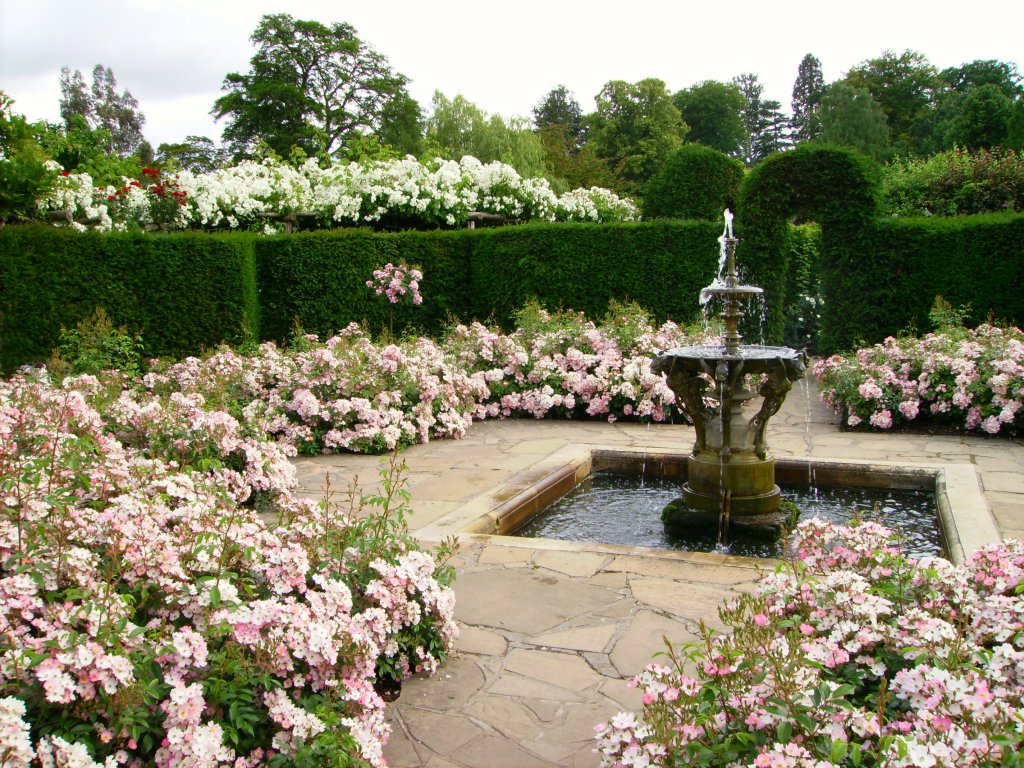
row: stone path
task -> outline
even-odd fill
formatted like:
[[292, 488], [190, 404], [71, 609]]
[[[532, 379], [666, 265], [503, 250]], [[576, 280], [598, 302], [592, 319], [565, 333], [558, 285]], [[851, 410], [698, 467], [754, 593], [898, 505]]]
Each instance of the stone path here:
[[[492, 768], [591, 767], [599, 763], [592, 751], [593, 726], [623, 709], [640, 710], [639, 695], [626, 684], [663, 647], [663, 636], [677, 643], [694, 638], [700, 621], [715, 627], [718, 607], [728, 596], [749, 588], [757, 576], [758, 561], [711, 554], [668, 553], [647, 549], [471, 534], [461, 535], [455, 588], [461, 635], [454, 656], [434, 677], [410, 679], [388, 713], [394, 731], [384, 754], [392, 768]], [[693, 432], [688, 426], [557, 422], [494, 421], [475, 424], [464, 440], [434, 442], [405, 451], [414, 515], [409, 522], [428, 546], [471, 511], [494, 506], [519, 484], [537, 479], [538, 466], [571, 446], [613, 447], [684, 453], [692, 446]], [[1004, 537], [1024, 537], [1024, 446], [1019, 441], [978, 437], [853, 433], [840, 431], [810, 388], [796, 389], [769, 425], [769, 442], [776, 457], [812, 457], [907, 463], [966, 463], [974, 465], [990, 511]], [[317, 496], [328, 474], [336, 490], [358, 474], [362, 488], [371, 487], [381, 463], [378, 457], [343, 455], [296, 460], [303, 491]]]

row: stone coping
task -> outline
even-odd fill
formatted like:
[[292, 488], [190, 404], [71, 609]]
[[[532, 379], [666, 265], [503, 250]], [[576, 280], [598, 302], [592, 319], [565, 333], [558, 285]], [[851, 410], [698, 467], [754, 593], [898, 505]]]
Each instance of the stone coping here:
[[[471, 536], [479, 540], [534, 549], [593, 552], [678, 558], [692, 561], [749, 565], [763, 561], [751, 558], [587, 542], [569, 542], [507, 535], [581, 482], [591, 471], [633, 469], [639, 463], [654, 476], [685, 477], [685, 455], [630, 447], [600, 448], [592, 445], [570, 444], [466, 503], [416, 533], [423, 542], [438, 542], [452, 535]], [[999, 531], [986, 502], [974, 465], [963, 463], [916, 463], [820, 458], [777, 458], [776, 475], [786, 483], [799, 485], [891, 487], [934, 491], [948, 557], [957, 564], [980, 546], [1001, 541]]]

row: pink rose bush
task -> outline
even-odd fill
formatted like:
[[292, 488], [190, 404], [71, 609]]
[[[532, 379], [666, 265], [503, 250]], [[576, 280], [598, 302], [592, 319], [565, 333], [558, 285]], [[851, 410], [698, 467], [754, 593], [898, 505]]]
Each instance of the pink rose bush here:
[[0, 761], [4, 766], [211, 766], [384, 765], [381, 751], [389, 733], [375, 681], [433, 670], [447, 655], [456, 632], [450, 568], [416, 547], [405, 528], [406, 494], [397, 459], [382, 473], [382, 494], [362, 499], [353, 487], [344, 502], [316, 504], [293, 495], [294, 473], [287, 461], [288, 445], [267, 440], [258, 417], [250, 425], [218, 406], [229, 398], [225, 392], [161, 391], [155, 386], [125, 387], [124, 377], [76, 377], [57, 388], [40, 377], [17, 376], [0, 384]]
[[412, 304], [417, 305], [422, 304], [422, 296], [419, 290], [420, 284], [423, 279], [423, 274], [419, 269], [407, 267], [404, 263], [396, 266], [389, 262], [381, 268], [373, 271], [373, 279], [366, 281], [367, 287], [371, 288], [376, 295], [385, 295], [390, 303], [395, 304], [399, 302], [408, 295]]
[[[463, 437], [475, 419], [529, 417], [671, 420], [685, 419], [663, 377], [650, 372], [650, 360], [659, 350], [705, 340], [669, 322], [656, 329], [636, 307], [623, 307], [599, 326], [572, 311], [553, 315], [534, 306], [520, 314], [520, 329], [508, 334], [477, 323], [455, 326], [441, 343], [423, 338], [376, 344], [355, 324], [322, 343], [314, 336], [300, 336], [285, 350], [267, 342], [250, 356], [225, 348], [204, 359], [193, 358], [154, 369], [140, 379], [145, 403], [166, 403], [163, 409], [219, 408], [219, 429], [231, 430], [228, 443], [270, 435], [278, 441], [282, 452], [322, 453], [343, 451], [377, 453], [433, 439]], [[272, 474], [276, 459], [254, 454], [239, 448], [228, 468], [237, 473], [250, 473], [253, 490], [262, 490], [255, 473]], [[112, 411], [119, 420], [124, 409], [120, 405]], [[136, 418], [144, 428], [147, 416], [140, 413]]]
[[669, 648], [666, 663], [652, 663], [633, 683], [643, 691], [643, 720], [625, 712], [594, 729], [603, 766], [718, 766], [732, 768], [851, 768], [858, 766], [934, 768], [1020, 766], [1024, 736], [1024, 546], [1019, 541], [989, 546], [958, 567], [938, 557], [915, 561], [902, 555], [892, 532], [867, 522], [847, 528], [811, 519], [797, 528], [793, 559], [762, 579], [753, 594], [742, 595], [719, 611], [728, 632], [718, 635], [703, 626], [701, 641], [677, 650]]
[[845, 425], [852, 427], [867, 424], [879, 429], [887, 429], [907, 423], [929, 421], [955, 425], [967, 431], [1014, 435], [1024, 426], [1024, 334], [1019, 328], [985, 325], [972, 329], [948, 327], [919, 339], [911, 337], [889, 338], [883, 342], [847, 355], [835, 355], [817, 362], [813, 369], [823, 400], [841, 416]]

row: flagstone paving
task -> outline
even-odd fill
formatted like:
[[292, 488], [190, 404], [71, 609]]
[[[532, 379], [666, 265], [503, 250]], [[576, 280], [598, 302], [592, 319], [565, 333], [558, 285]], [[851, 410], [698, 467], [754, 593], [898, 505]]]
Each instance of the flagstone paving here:
[[[701, 622], [717, 627], [717, 608], [725, 599], [751, 588], [762, 564], [756, 560], [695, 553], [669, 553], [648, 549], [463, 533], [457, 559], [456, 614], [461, 630], [456, 652], [435, 676], [410, 679], [387, 713], [394, 732], [384, 754], [392, 768], [537, 768], [598, 766], [599, 760], [592, 750], [593, 726], [623, 709], [640, 710], [640, 695], [626, 684], [664, 647], [664, 637], [676, 643], [695, 638]], [[405, 451], [414, 514], [409, 523], [428, 546], [479, 510], [507, 498], [524, 479], [535, 480], [559, 453], [578, 446], [684, 453], [692, 446], [693, 432], [688, 426], [554, 421], [494, 421], [475, 424], [464, 440], [431, 442]], [[904, 464], [968, 463], [974, 466], [985, 501], [1003, 537], [1024, 537], [1024, 444], [1017, 440], [920, 434], [871, 434], [840, 431], [810, 387], [796, 388], [769, 426], [769, 442], [776, 457], [853, 459]], [[343, 489], [356, 475], [362, 488], [372, 488], [380, 467], [379, 457], [344, 455], [295, 460], [303, 491], [318, 496], [328, 475], [335, 490]]]

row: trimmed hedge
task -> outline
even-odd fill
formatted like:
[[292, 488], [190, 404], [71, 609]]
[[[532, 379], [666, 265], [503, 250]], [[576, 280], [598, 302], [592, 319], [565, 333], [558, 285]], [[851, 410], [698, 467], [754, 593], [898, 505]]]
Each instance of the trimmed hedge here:
[[991, 319], [1017, 325], [1024, 323], [1024, 264], [1024, 214], [989, 214], [948, 218], [879, 219], [848, 234], [843, 250], [827, 244], [828, 231], [825, 227], [820, 270], [823, 296], [820, 343], [824, 352], [847, 349], [862, 342], [875, 343], [907, 329], [923, 332], [931, 329], [928, 312], [939, 294], [955, 307], [970, 304], [973, 323]]
[[874, 162], [851, 149], [804, 144], [793, 150], [768, 157], [748, 174], [741, 188], [736, 231], [743, 240], [736, 258], [744, 269], [747, 281], [763, 287], [768, 309], [766, 335], [771, 343], [781, 342], [784, 332], [786, 307], [793, 297], [786, 294], [789, 270], [787, 241], [789, 220], [816, 221], [822, 225], [821, 253], [824, 261], [849, 264], [858, 261], [852, 236], [872, 224], [879, 208], [880, 191], [879, 168]]
[[740, 186], [744, 177], [744, 167], [741, 162], [715, 149], [699, 144], [689, 144], [669, 156], [664, 165], [647, 184], [643, 197], [643, 214], [645, 218], [668, 218], [721, 221], [724, 208], [735, 209]]
[[81, 233], [37, 224], [0, 228], [0, 370], [9, 370], [21, 364], [46, 360], [57, 343], [61, 327], [70, 328], [102, 306], [114, 324], [142, 334], [147, 355], [180, 355], [225, 341], [237, 344], [258, 333], [259, 317], [255, 288], [253, 239], [252, 235]]
[[[571, 308], [597, 318], [606, 311], [610, 299], [637, 301], [661, 320], [670, 318], [688, 323], [698, 315], [698, 291], [712, 279], [717, 261], [718, 224], [697, 222], [657, 222], [624, 224], [540, 224], [472, 231], [380, 233], [358, 230], [271, 237], [257, 242], [258, 279], [262, 311], [262, 337], [283, 340], [296, 325], [321, 335], [332, 333], [353, 321], [366, 321], [372, 331], [391, 327], [396, 333], [410, 327], [435, 333], [453, 318], [491, 320], [510, 327], [514, 312], [532, 298], [552, 309]], [[364, 285], [373, 270], [389, 261], [418, 266], [424, 271], [422, 306], [392, 305]]]
[[[236, 343], [249, 338], [284, 340], [296, 326], [321, 335], [332, 334], [352, 322], [366, 322], [369, 329], [436, 333], [452, 320], [489, 319], [510, 327], [514, 312], [533, 298], [552, 308], [573, 308], [599, 318], [611, 299], [637, 301], [661, 320], [693, 321], [698, 315], [698, 293], [715, 274], [719, 225], [713, 222], [662, 221], [624, 224], [541, 224], [481, 230], [385, 233], [352, 230], [260, 237], [254, 235], [82, 233], [42, 226], [7, 227], [0, 232], [0, 369], [8, 371], [21, 364], [45, 360], [57, 343], [61, 326], [70, 328], [102, 306], [115, 324], [142, 334], [146, 355], [184, 355], [224, 341]], [[421, 266], [423, 305], [391, 304], [365, 286], [373, 271], [388, 262]]]
[[638, 302], [659, 321], [691, 322], [699, 316], [699, 290], [710, 283], [717, 269], [719, 224], [713, 222], [663, 221], [610, 225], [588, 224], [533, 225], [485, 231], [471, 251], [472, 315], [480, 319], [492, 313], [498, 321], [506, 324], [527, 299], [535, 299], [550, 309], [571, 308], [595, 318], [605, 314], [610, 299]]
[[[466, 317], [471, 293], [469, 262], [473, 241], [480, 236], [472, 231], [378, 233], [363, 229], [281, 235], [256, 241], [258, 283], [261, 306], [261, 334], [264, 339], [285, 340], [297, 324], [305, 331], [329, 336], [351, 322], [365, 322], [374, 332], [387, 328], [398, 332], [411, 327], [428, 334], [440, 330], [451, 317]], [[421, 267], [424, 273], [421, 289], [424, 304], [414, 307], [406, 303], [392, 304], [365, 285], [373, 271], [389, 262]]]

